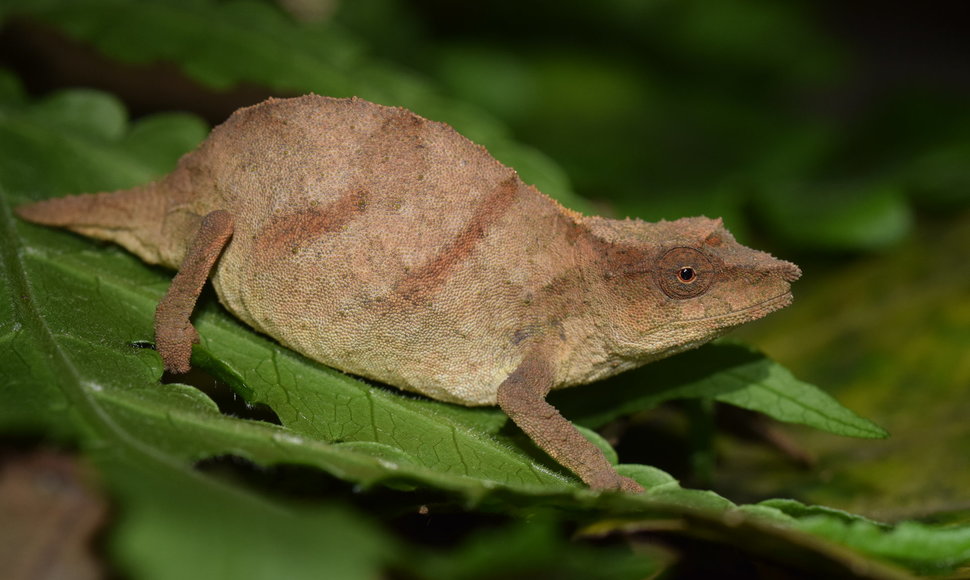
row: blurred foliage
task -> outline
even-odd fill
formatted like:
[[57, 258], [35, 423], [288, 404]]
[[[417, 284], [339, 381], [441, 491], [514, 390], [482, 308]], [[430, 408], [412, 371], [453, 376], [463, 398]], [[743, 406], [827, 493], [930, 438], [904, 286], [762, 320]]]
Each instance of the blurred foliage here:
[[[491, 3], [459, 6], [437, 0], [287, 1], [291, 13], [257, 0], [4, 0], [0, 2], [0, 58], [17, 73], [0, 76], [0, 229], [6, 298], [0, 301], [0, 430], [76, 447], [101, 473], [101, 487], [119, 507], [104, 557], [132, 577], [331, 577], [487, 578], [491, 577], [640, 578], [665, 570], [668, 576], [907, 578], [911, 574], [960, 574], [970, 560], [967, 399], [968, 295], [970, 112], [958, 78], [889, 79], [867, 53], [832, 34], [837, 5], [724, 0]], [[119, 250], [14, 221], [9, 206], [27, 199], [136, 184], [166, 172], [208, 129], [190, 110], [216, 122], [244, 103], [310, 91], [400, 105], [451, 124], [570, 207], [601, 213], [655, 218], [719, 214], [738, 235], [797, 255], [806, 272], [795, 306], [746, 332], [805, 378], [834, 389], [845, 403], [891, 428], [893, 439], [863, 443], [796, 429], [799, 451], [771, 428], [756, 443], [712, 434], [708, 405], [689, 406], [690, 428], [676, 407], [644, 412], [668, 398], [712, 397], [773, 415], [849, 434], [876, 436], [882, 432], [768, 359], [733, 345], [716, 345], [589, 388], [563, 392], [555, 402], [610, 454], [664, 466], [663, 451], [692, 458], [670, 464], [711, 467], [716, 493], [686, 489], [664, 471], [644, 465], [622, 465], [623, 472], [650, 485], [650, 493], [636, 498], [588, 493], [506, 427], [501, 412], [450, 406], [365, 386], [293, 355], [234, 323], [208, 297], [198, 319], [204, 339], [194, 361], [246, 397], [242, 404], [203, 375], [196, 385], [160, 384], [157, 355], [134, 347], [150, 335], [151, 304], [164, 291], [169, 274], [146, 267]], [[738, 504], [789, 495], [885, 519], [922, 518], [893, 527], [851, 513], [785, 500]], [[437, 429], [450, 430], [458, 462], [421, 443]], [[280, 385], [288, 381], [310, 390], [294, 407]], [[56, 91], [66, 79], [112, 92]], [[347, 419], [328, 423], [306, 419], [344, 409]], [[808, 471], [790, 461], [799, 452], [818, 458]], [[125, 109], [155, 113], [128, 123]]]
[[[970, 413], [970, 357], [970, 269], [958, 265], [970, 263], [970, 213], [951, 220], [932, 219], [906, 246], [886, 254], [832, 267], [829, 279], [806, 280], [804, 307], [779, 313], [777, 325], [746, 334], [752, 339], [772, 344], [770, 351], [782, 360], [790, 361], [797, 374], [834, 388], [842, 401], [884, 425], [894, 436], [867, 447], [853, 449], [805, 431], [797, 437], [818, 456], [814, 477], [792, 471], [774, 461], [757, 461], [764, 454], [739, 446], [732, 448], [722, 476], [723, 492], [730, 496], [754, 499], [783, 490], [796, 496], [887, 519], [916, 517], [970, 521], [970, 462], [961, 460], [970, 445], [970, 424], [963, 419]], [[785, 328], [802, 328], [800, 333], [787, 332]]]
[[[507, 119], [517, 135], [559, 160], [569, 171], [579, 193], [592, 199], [610, 198], [614, 213], [654, 219], [706, 213], [724, 216], [731, 227], [745, 232], [753, 220], [781, 244], [803, 250], [869, 250], [889, 248], [910, 233], [915, 209], [948, 210], [966, 206], [970, 193], [965, 161], [970, 157], [970, 113], [964, 96], [946, 91], [948, 78], [915, 85], [902, 79], [896, 86], [868, 77], [859, 55], [823, 31], [823, 6], [818, 4], [706, 0], [637, 2], [610, 0], [592, 7], [582, 2], [490, 3], [490, 8], [473, 10], [470, 18], [437, 22], [438, 43], [410, 52], [410, 62], [431, 72], [455, 95]], [[378, 24], [363, 15], [381, 14], [388, 0], [347, 3], [348, 20], [361, 31], [373, 33]], [[948, 80], [954, 87], [967, 86], [965, 76]], [[410, 37], [420, 35], [420, 24], [414, 24]]]
[[[487, 145], [494, 156], [517, 168], [524, 177], [567, 204], [582, 208], [583, 201], [572, 194], [562, 171], [544, 155], [512, 140], [505, 125], [481, 110], [445, 97], [419, 77], [368, 57], [358, 41], [334, 24], [310, 24], [299, 27], [271, 5], [253, 0], [178, 2], [132, 2], [128, 0], [28, 1], [6, 0], [16, 18], [31, 17], [57, 28], [59, 32], [94, 45], [100, 52], [122, 63], [143, 64], [161, 61], [177, 63], [181, 73], [215, 91], [226, 90], [240, 83], [257, 83], [279, 97], [309, 92], [338, 97], [357, 96], [383, 104], [404, 106], [427, 117], [448, 122], [472, 140]], [[172, 79], [161, 77], [150, 81], [161, 85]], [[232, 111], [223, 111], [223, 119]]]

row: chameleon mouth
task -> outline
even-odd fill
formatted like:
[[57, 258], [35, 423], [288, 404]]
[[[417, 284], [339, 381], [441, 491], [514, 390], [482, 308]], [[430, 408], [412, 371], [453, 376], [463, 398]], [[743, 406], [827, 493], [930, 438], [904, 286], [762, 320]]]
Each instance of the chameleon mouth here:
[[790, 289], [778, 295], [746, 308], [723, 314], [706, 317], [702, 317], [687, 319], [680, 321], [679, 325], [694, 323], [698, 321], [708, 321], [719, 322], [718, 326], [724, 327], [748, 321], [759, 319], [774, 311], [781, 309], [791, 304], [793, 300], [793, 296]]

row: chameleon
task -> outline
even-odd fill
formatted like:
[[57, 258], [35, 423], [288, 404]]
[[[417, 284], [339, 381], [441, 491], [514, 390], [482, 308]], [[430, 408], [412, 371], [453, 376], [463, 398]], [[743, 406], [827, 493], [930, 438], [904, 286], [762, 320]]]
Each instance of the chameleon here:
[[234, 316], [288, 348], [335, 368], [438, 400], [468, 406], [498, 405], [537, 446], [594, 490], [643, 491], [641, 484], [618, 473], [606, 457], [545, 399], [551, 390], [595, 381], [702, 344], [734, 328], [792, 303], [790, 284], [801, 276], [798, 266], [739, 244], [719, 219], [695, 217], [659, 222], [586, 216], [566, 208], [521, 180], [518, 174], [446, 124], [425, 119], [408, 110], [361, 100], [308, 95], [262, 102], [236, 111], [164, 178], [131, 189], [54, 198], [17, 207], [21, 219], [120, 244], [146, 262], [178, 270], [154, 314], [155, 346], [168, 372], [188, 372], [192, 348], [199, 338], [190, 318], [201, 290], [209, 278], [222, 304]]

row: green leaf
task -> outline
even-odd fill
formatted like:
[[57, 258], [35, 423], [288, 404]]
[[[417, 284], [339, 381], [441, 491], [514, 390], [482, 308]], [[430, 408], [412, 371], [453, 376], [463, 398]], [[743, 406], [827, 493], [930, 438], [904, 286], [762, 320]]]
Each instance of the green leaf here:
[[840, 251], [853, 249], [874, 250], [886, 248], [900, 240], [911, 231], [914, 217], [906, 199], [899, 187], [888, 185], [864, 184], [841, 184], [836, 186], [814, 185], [809, 188], [793, 186], [773, 188], [759, 196], [758, 208], [765, 220], [779, 236], [801, 246]]
[[81, 89], [75, 89], [54, 93], [30, 109], [31, 121], [59, 130], [67, 134], [78, 135], [94, 140], [110, 141], [119, 139], [127, 129], [127, 112], [119, 100], [103, 92]]
[[886, 431], [869, 420], [859, 416], [816, 387], [798, 380], [786, 368], [766, 358], [757, 362], [741, 366], [719, 375], [713, 380], [724, 390], [714, 398], [719, 401], [766, 414], [778, 420], [806, 425], [840, 435], [867, 438], [883, 438], [889, 436]]
[[98, 466], [113, 484], [114, 496], [123, 509], [114, 531], [115, 542], [110, 547], [119, 568], [132, 577], [142, 579], [229, 578], [263, 579], [319, 577], [323, 570], [329, 577], [364, 580], [378, 577], [389, 562], [398, 558], [396, 542], [379, 530], [377, 526], [345, 506], [330, 502], [302, 506], [257, 496], [202, 476], [122, 458], [110, 453], [96, 453]]
[[422, 560], [423, 578], [433, 579], [448, 578], [464, 579], [489, 578], [523, 578], [531, 576], [568, 580], [627, 579], [631, 580], [652, 577], [663, 569], [651, 552], [631, 553], [617, 546], [609, 546], [602, 552], [584, 544], [568, 541], [547, 513], [499, 529], [489, 528], [474, 535], [446, 557], [440, 554], [416, 557]]
[[964, 527], [954, 529], [938, 528], [912, 521], [902, 522], [889, 531], [870, 522], [858, 521], [849, 524], [826, 518], [806, 518], [797, 523], [800, 529], [831, 539], [841, 544], [853, 547], [884, 559], [896, 562], [923, 573], [934, 574], [944, 573], [970, 560], [970, 528]]
[[144, 183], [174, 168], [177, 158], [199, 142], [208, 131], [199, 120], [183, 115], [166, 115], [138, 122], [128, 133], [127, 115], [115, 98], [100, 92], [81, 90], [57, 93], [26, 106], [14, 99], [0, 103], [3, 121], [0, 125], [0, 141], [3, 145], [3, 155], [0, 159], [0, 175], [9, 191], [28, 191], [38, 197], [90, 191], [119, 189]]
[[593, 427], [600, 426], [620, 416], [651, 408], [665, 401], [680, 398], [697, 398], [710, 397], [722, 402], [761, 412], [781, 421], [804, 424], [840, 435], [871, 438], [886, 437], [887, 433], [872, 422], [857, 415], [816, 387], [798, 380], [781, 365], [744, 346], [722, 342], [655, 363], [611, 381], [555, 393], [551, 399], [568, 417], [582, 424]]
[[[845, 548], [843, 543], [805, 532], [814, 525], [822, 529], [829, 525], [840, 526], [838, 518], [821, 516], [814, 522], [794, 520], [778, 510], [761, 505], [716, 511], [706, 510], [670, 510], [664, 518], [659, 514], [643, 519], [605, 519], [588, 526], [579, 533], [584, 536], [595, 537], [621, 533], [636, 540], [644, 536], [658, 538], [677, 544], [687, 539], [721, 545], [742, 556], [742, 561], [759, 569], [758, 563], [764, 564], [780, 577], [797, 577], [806, 567], [806, 562], [811, 562], [810, 569], [813, 576], [829, 578], [855, 578], [862, 577], [880, 580], [910, 580], [914, 578], [896, 566], [868, 558], [863, 554], [869, 551], [869, 546], [858, 534], [850, 538], [856, 541], [862, 553]], [[952, 569], [952, 561], [935, 569], [939, 572]], [[708, 557], [710, 551], [698, 551], [697, 557]], [[851, 534], [839, 540], [848, 540]]]
[[768, 500], [758, 505], [772, 507], [796, 517], [796, 527], [814, 534], [906, 566], [925, 574], [937, 574], [944, 573], [970, 560], [970, 526], [956, 526], [950, 528], [934, 526], [912, 521], [902, 522], [895, 526], [890, 526], [839, 510], [815, 506], [807, 506], [793, 500]]
[[[432, 478], [429, 482], [448, 488], [456, 485], [483, 492], [485, 487], [460, 482], [463, 477], [473, 477], [488, 486], [492, 482], [560, 490], [574, 485], [552, 463], [537, 464], [507, 437], [493, 433], [486, 435], [496, 409], [467, 414], [465, 422], [452, 421], [439, 410], [447, 404], [405, 394], [396, 390], [369, 384], [313, 362], [253, 333], [227, 317], [223, 311], [210, 308], [197, 318], [197, 326], [204, 337], [198, 363], [249, 396], [249, 403], [262, 403], [272, 407], [296, 442], [304, 440], [380, 444], [380, 447], [366, 447], [370, 451], [378, 450], [383, 469], [372, 474], [358, 474], [357, 480], [368, 484], [384, 477], [396, 477], [411, 472]], [[387, 461], [387, 448], [394, 449], [402, 461]]]

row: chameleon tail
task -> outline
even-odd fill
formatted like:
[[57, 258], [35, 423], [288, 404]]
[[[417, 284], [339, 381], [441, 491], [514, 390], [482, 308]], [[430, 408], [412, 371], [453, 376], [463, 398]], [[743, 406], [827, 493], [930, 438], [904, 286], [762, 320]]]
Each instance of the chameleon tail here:
[[[73, 229], [77, 228], [111, 230], [120, 229], [128, 229], [138, 226], [147, 212], [160, 215], [162, 202], [152, 185], [122, 191], [75, 195], [50, 199], [19, 206], [14, 211], [22, 219], [38, 224]], [[157, 206], [156, 212], [151, 211], [152, 204]]]
[[167, 263], [158, 253], [158, 241], [161, 237], [168, 202], [158, 182], [122, 191], [75, 195], [50, 199], [19, 206], [14, 211], [21, 219], [38, 224], [65, 228], [83, 235], [120, 244], [150, 263]]

